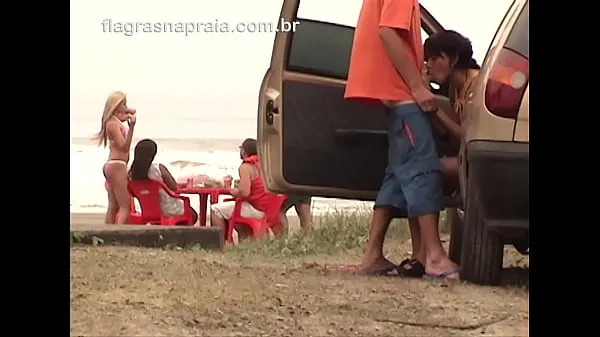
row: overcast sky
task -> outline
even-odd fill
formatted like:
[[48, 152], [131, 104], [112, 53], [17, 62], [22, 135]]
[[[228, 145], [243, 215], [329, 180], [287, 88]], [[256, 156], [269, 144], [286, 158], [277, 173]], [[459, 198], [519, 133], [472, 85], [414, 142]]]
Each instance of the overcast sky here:
[[[213, 22], [217, 20], [235, 25], [240, 22], [277, 22], [282, 0], [228, 0], [210, 1], [188, 0], [71, 0], [71, 80], [72, 116], [79, 120], [99, 117], [105, 98], [109, 92], [116, 89], [125, 91], [139, 109], [151, 110], [166, 106], [172, 111], [190, 111], [199, 116], [226, 113], [232, 116], [246, 117], [254, 114], [258, 87], [269, 62], [274, 34], [223, 34], [139, 34], [129, 37], [116, 33], [103, 32], [102, 20], [109, 19], [115, 22], [135, 21], [140, 22]], [[496, 29], [512, 0], [422, 0], [422, 4], [447, 28], [455, 29], [473, 40], [477, 60], [481, 61]], [[355, 26], [362, 0], [302, 0], [299, 16]], [[86, 133], [95, 131], [96, 125], [89, 130], [82, 130]], [[196, 109], [200, 103], [205, 109]]]

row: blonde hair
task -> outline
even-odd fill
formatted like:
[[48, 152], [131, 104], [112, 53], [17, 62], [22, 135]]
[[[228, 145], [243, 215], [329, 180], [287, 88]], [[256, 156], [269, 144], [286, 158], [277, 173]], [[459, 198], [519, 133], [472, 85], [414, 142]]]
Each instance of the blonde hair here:
[[126, 99], [126, 95], [122, 92], [116, 91], [109, 95], [106, 101], [102, 117], [100, 130], [93, 139], [98, 141], [98, 146], [102, 145], [106, 148], [108, 138], [107, 133], [106, 125], [109, 119], [110, 119], [115, 115], [115, 111], [118, 106]]

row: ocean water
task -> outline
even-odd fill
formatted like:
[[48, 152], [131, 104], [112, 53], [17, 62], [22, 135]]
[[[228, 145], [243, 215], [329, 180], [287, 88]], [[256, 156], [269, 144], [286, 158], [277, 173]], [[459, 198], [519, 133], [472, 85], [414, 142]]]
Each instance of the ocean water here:
[[[157, 142], [158, 150], [155, 162], [161, 163], [167, 166], [175, 178], [185, 176], [203, 174], [219, 179], [226, 175], [238, 176], [237, 171], [240, 161], [238, 147], [243, 139], [186, 139], [152, 138]], [[70, 206], [71, 212], [82, 213], [98, 213], [105, 212], [107, 205], [107, 196], [104, 187], [104, 177], [102, 173], [102, 168], [108, 156], [108, 150], [98, 146], [88, 137], [72, 137], [70, 168], [71, 172], [70, 187]], [[313, 201], [313, 213], [318, 214], [336, 211], [345, 211], [357, 209], [366, 209], [371, 207], [372, 203], [352, 200], [321, 198], [315, 197]], [[198, 197], [190, 196], [192, 206], [197, 210], [198, 206]]]

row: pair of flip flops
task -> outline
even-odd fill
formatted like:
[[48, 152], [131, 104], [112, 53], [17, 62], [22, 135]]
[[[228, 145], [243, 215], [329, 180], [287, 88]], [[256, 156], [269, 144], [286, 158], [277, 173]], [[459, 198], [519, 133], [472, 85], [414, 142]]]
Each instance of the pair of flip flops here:
[[417, 260], [405, 259], [398, 265], [393, 265], [381, 269], [373, 270], [358, 270], [359, 266], [354, 266], [351, 268], [344, 268], [345, 270], [354, 272], [358, 275], [369, 276], [397, 276], [406, 277], [421, 278], [425, 273], [424, 266]]
[[458, 274], [458, 269], [451, 269], [437, 275], [430, 274], [426, 274], [424, 265], [415, 259], [405, 259], [398, 265], [391, 266], [381, 269], [370, 271], [359, 270], [355, 272], [359, 275], [370, 276], [396, 276], [429, 279], [446, 279], [453, 275]]
[[[452, 268], [443, 272], [442, 273], [437, 275], [427, 274], [423, 274], [422, 278], [425, 279], [458, 279], [458, 276], [459, 272], [456, 268]], [[457, 275], [457, 277], [449, 277], [454, 275]]]
[[398, 265], [398, 268], [402, 268], [403, 270], [401, 274], [404, 276], [417, 278], [430, 279], [448, 279], [449, 276], [458, 275], [459, 270], [455, 268], [450, 269], [436, 275], [426, 273], [424, 265], [415, 259], [406, 259]]

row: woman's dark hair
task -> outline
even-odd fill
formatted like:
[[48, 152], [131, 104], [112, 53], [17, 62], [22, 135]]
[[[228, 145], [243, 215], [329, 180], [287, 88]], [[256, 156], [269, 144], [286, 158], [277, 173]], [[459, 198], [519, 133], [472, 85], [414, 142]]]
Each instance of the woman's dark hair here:
[[248, 138], [243, 141], [241, 145], [241, 148], [247, 156], [257, 155], [257, 143], [255, 139]]
[[132, 180], [144, 180], [148, 179], [148, 172], [157, 152], [157, 144], [153, 140], [149, 139], [143, 139], [136, 144], [134, 151], [134, 158], [130, 170], [130, 176]]
[[453, 61], [455, 62], [454, 67], [460, 69], [481, 69], [473, 57], [473, 51], [471, 41], [467, 38], [455, 31], [451, 30], [445, 30], [431, 35], [424, 43], [424, 51], [426, 60], [432, 57], [439, 57], [445, 54]]

